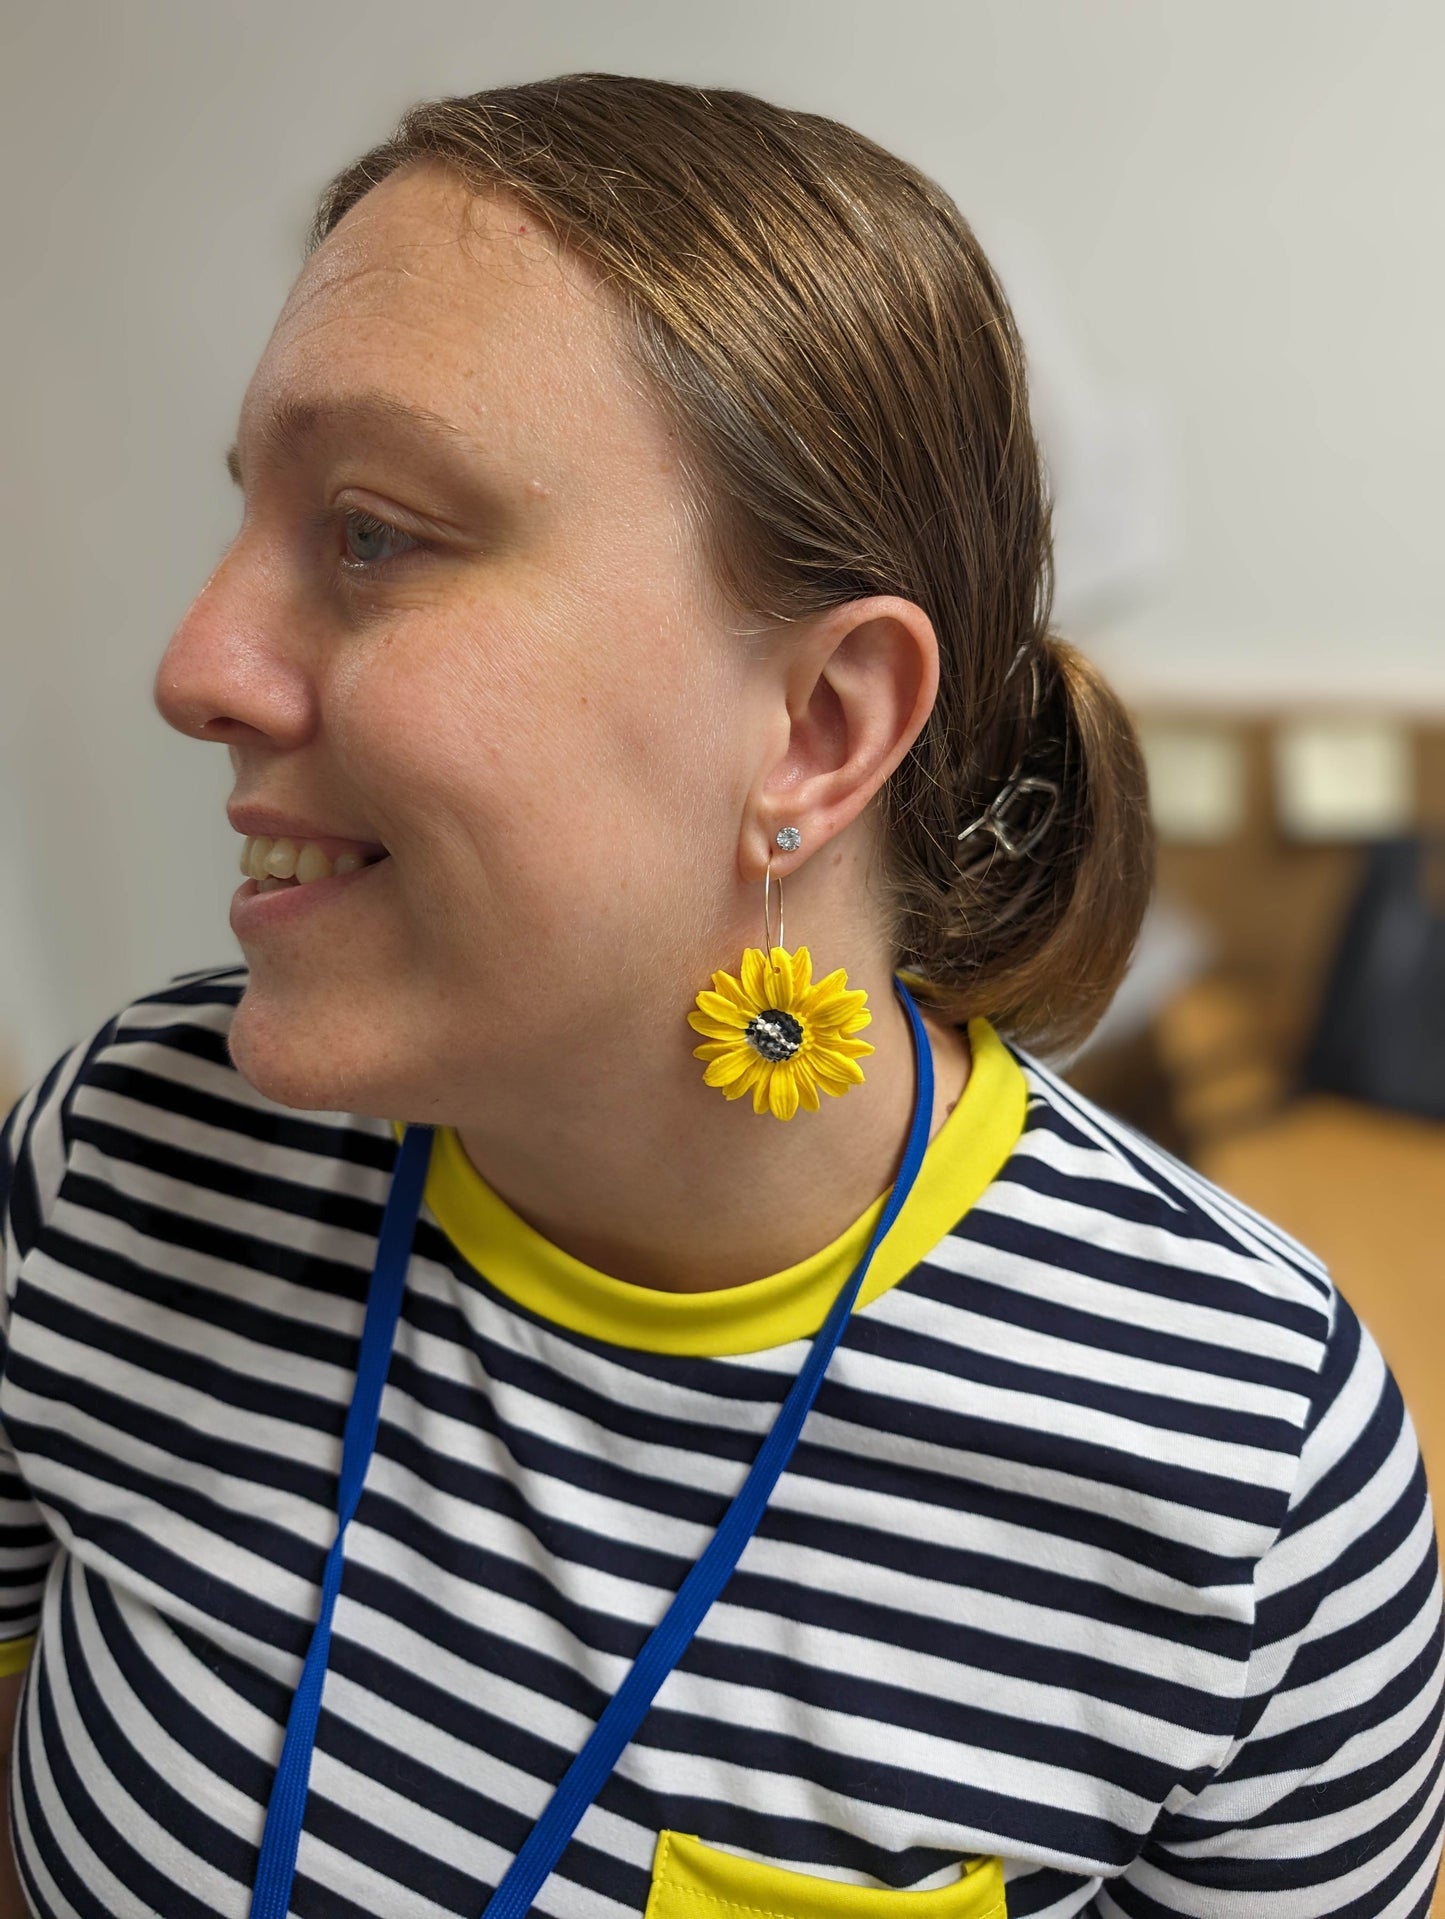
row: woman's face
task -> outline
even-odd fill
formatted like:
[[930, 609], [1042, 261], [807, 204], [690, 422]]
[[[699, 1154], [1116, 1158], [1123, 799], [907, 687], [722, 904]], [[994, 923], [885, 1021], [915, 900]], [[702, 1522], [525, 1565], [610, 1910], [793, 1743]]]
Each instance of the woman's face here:
[[[230, 1034], [235, 1064], [260, 1091], [291, 1107], [472, 1123], [495, 1116], [496, 1095], [543, 1091], [548, 1073], [602, 1093], [642, 1046], [675, 1048], [692, 1073], [691, 995], [735, 955], [737, 836], [748, 798], [748, 754], [770, 722], [748, 687], [740, 644], [703, 613], [704, 581], [684, 520], [674, 438], [627, 371], [612, 314], [584, 266], [547, 244], [530, 216], [502, 197], [476, 201], [439, 169], [393, 174], [349, 212], [301, 271], [246, 392], [236, 439], [245, 515], [234, 539], [176, 630], [155, 676], [155, 703], [172, 727], [228, 746], [235, 806], [262, 805], [389, 848], [392, 858], [358, 885], [241, 938], [250, 980]], [[267, 429], [277, 408], [317, 408], [314, 430], [282, 440]], [[453, 430], [424, 429], [376, 411], [377, 398], [439, 415]]]

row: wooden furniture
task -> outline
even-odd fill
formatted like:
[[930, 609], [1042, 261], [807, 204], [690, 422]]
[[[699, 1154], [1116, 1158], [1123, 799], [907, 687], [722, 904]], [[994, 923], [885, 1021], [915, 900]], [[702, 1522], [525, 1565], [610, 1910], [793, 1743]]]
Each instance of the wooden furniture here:
[[[1246, 784], [1240, 828], [1229, 839], [1199, 844], [1160, 842], [1156, 889], [1190, 909], [1206, 923], [1216, 943], [1220, 974], [1250, 990], [1266, 1059], [1285, 1074], [1293, 1072], [1311, 1028], [1345, 915], [1361, 878], [1362, 845], [1345, 841], [1304, 842], [1290, 839], [1281, 827], [1275, 802], [1275, 747], [1279, 729], [1299, 713], [1235, 713], [1191, 707], [1187, 712], [1152, 707], [1136, 709], [1135, 718], [1149, 723], [1203, 722], [1225, 727], [1238, 739]], [[1409, 738], [1413, 766], [1416, 825], [1445, 828], [1445, 716], [1418, 718], [1396, 716]]]

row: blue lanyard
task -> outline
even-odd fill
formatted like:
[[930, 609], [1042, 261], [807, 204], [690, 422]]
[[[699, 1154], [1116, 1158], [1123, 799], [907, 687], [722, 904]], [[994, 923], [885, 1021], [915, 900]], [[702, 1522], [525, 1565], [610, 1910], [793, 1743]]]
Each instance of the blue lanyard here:
[[[737, 1495], [567, 1771], [488, 1902], [480, 1919], [523, 1919], [590, 1805], [737, 1563], [788, 1460], [877, 1247], [903, 1207], [926, 1153], [932, 1111], [934, 1078], [930, 1042], [911, 996], [896, 974], [893, 982], [910, 1021], [917, 1067], [913, 1118], [898, 1176], [864, 1254], [830, 1309]], [[324, 1567], [319, 1614], [293, 1699], [268, 1807], [248, 1919], [287, 1919], [330, 1643], [332, 1615], [342, 1579], [345, 1532], [355, 1512], [375, 1442], [380, 1407], [433, 1137], [432, 1127], [409, 1124], [397, 1153], [366, 1309], [354, 1391], [344, 1430], [336, 1537]]]

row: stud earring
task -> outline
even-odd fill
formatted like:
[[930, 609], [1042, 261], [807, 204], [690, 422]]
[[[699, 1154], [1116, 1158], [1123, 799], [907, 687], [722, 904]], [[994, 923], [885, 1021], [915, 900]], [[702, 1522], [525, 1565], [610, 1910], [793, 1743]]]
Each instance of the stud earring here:
[[[752, 1091], [754, 1112], [789, 1121], [799, 1109], [820, 1111], [819, 1091], [838, 1098], [865, 1078], [857, 1060], [877, 1050], [855, 1035], [872, 1022], [864, 989], [846, 989], [847, 972], [840, 968], [814, 984], [811, 955], [806, 946], [789, 955], [783, 944], [782, 880], [780, 875], [778, 941], [772, 942], [770, 921], [771, 849], [765, 876], [764, 947], [744, 951], [738, 979], [722, 970], [712, 974], [712, 988], [700, 991], [687, 1021], [707, 1042], [693, 1049], [694, 1057], [707, 1061], [703, 1079], [733, 1101]], [[791, 853], [801, 844], [798, 828], [785, 826], [776, 834], [775, 845]]]

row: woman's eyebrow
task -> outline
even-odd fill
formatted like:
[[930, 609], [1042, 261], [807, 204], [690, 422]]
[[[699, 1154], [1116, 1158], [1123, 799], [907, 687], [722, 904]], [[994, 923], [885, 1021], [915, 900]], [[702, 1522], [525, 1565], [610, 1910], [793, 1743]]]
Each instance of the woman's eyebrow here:
[[[364, 391], [343, 396], [324, 398], [281, 397], [259, 428], [260, 443], [275, 461], [294, 460], [311, 441], [347, 431], [368, 433], [401, 431], [428, 443], [432, 450], [455, 456], [482, 450], [461, 428], [430, 410], [383, 391]], [[228, 473], [237, 487], [242, 485], [238, 442], [232, 444], [225, 455]]]

